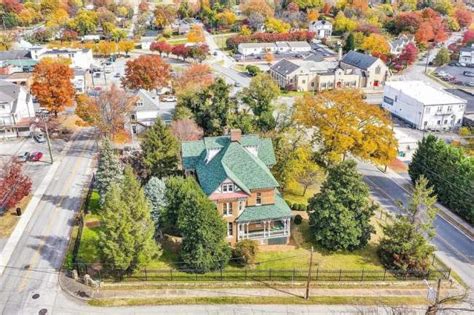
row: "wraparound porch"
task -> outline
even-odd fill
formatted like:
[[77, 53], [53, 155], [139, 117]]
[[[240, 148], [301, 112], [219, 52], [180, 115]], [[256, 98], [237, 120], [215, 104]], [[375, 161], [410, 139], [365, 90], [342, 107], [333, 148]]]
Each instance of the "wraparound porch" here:
[[238, 236], [238, 241], [243, 239], [260, 240], [260, 241], [277, 238], [289, 238], [290, 234], [290, 224], [291, 220], [290, 217], [286, 217], [286, 218], [267, 220], [244, 222], [237, 222]]

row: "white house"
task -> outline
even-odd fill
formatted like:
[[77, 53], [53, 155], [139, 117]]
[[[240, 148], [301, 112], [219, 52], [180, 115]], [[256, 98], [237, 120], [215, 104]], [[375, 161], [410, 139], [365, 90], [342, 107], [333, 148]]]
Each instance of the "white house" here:
[[78, 68], [89, 69], [94, 60], [93, 58], [93, 54], [91, 49], [50, 49], [45, 51], [39, 55], [39, 59], [46, 57], [58, 58], [62, 57], [63, 58], [67, 58], [71, 59], [71, 67]]
[[134, 134], [138, 134], [144, 131], [148, 127], [154, 124], [157, 117], [160, 117], [166, 124], [171, 123], [174, 111], [176, 106], [176, 102], [164, 102], [160, 101], [160, 95], [143, 89], [140, 89], [137, 94], [138, 99], [130, 117], [132, 131]]
[[259, 55], [263, 54], [267, 52], [276, 53], [306, 53], [311, 51], [311, 45], [304, 41], [291, 41], [285, 42], [281, 42], [269, 43], [242, 43], [238, 45], [238, 50], [241, 55], [246, 56], [255, 55]]
[[382, 106], [394, 115], [408, 122], [420, 130], [447, 130], [461, 126], [464, 113], [467, 101], [442, 90], [433, 87], [426, 84], [422, 81], [390, 81], [385, 84]]
[[462, 64], [474, 64], [474, 44], [471, 44], [471, 46], [462, 47], [460, 50], [459, 58], [459, 62]]
[[405, 48], [409, 43], [415, 43], [413, 35], [409, 35], [403, 34], [389, 43], [390, 49], [390, 53], [393, 55], [397, 56], [401, 54]]
[[330, 37], [332, 35], [332, 31], [333, 27], [331, 23], [325, 20], [316, 20], [318, 21], [313, 21], [309, 23], [309, 32], [313, 32], [317, 35], [314, 36], [318, 39], [321, 39]]
[[33, 121], [35, 114], [31, 95], [21, 86], [0, 79], [0, 138], [10, 137], [25, 136], [29, 134], [29, 126]]

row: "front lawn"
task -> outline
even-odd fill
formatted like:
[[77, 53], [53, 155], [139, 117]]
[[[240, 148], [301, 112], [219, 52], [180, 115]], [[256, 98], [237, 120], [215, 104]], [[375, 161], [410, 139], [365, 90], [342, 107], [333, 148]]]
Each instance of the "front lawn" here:
[[308, 199], [314, 196], [315, 193], [319, 192], [319, 184], [311, 185], [313, 186], [308, 187], [305, 194], [303, 196], [304, 189], [302, 185], [298, 184], [293, 184], [291, 185], [285, 189], [284, 194], [283, 192], [284, 199], [292, 203], [302, 204], [307, 205], [308, 203]]
[[227, 39], [233, 36], [237, 35], [237, 33], [233, 32], [235, 33], [227, 33], [212, 35], [213, 38], [216, 43], [217, 46], [221, 49], [227, 49], [226, 42]]

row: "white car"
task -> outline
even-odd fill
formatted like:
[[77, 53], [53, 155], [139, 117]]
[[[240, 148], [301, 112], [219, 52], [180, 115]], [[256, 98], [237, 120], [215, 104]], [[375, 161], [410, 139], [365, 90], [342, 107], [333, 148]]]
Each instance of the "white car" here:
[[164, 96], [162, 99], [163, 102], [173, 102], [177, 100], [176, 96]]

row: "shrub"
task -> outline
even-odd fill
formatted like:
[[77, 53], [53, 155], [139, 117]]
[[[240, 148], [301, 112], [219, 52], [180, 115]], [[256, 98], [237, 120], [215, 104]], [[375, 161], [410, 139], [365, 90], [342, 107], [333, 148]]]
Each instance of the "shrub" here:
[[233, 261], [242, 266], [255, 264], [256, 256], [258, 252], [258, 243], [253, 240], [243, 240], [238, 242], [232, 252]]
[[299, 225], [302, 223], [302, 216], [298, 214], [298, 215], [295, 216], [294, 220], [294, 224]]
[[248, 65], [247, 64], [246, 69], [250, 76], [255, 76], [262, 71], [256, 66], [252, 65]]

